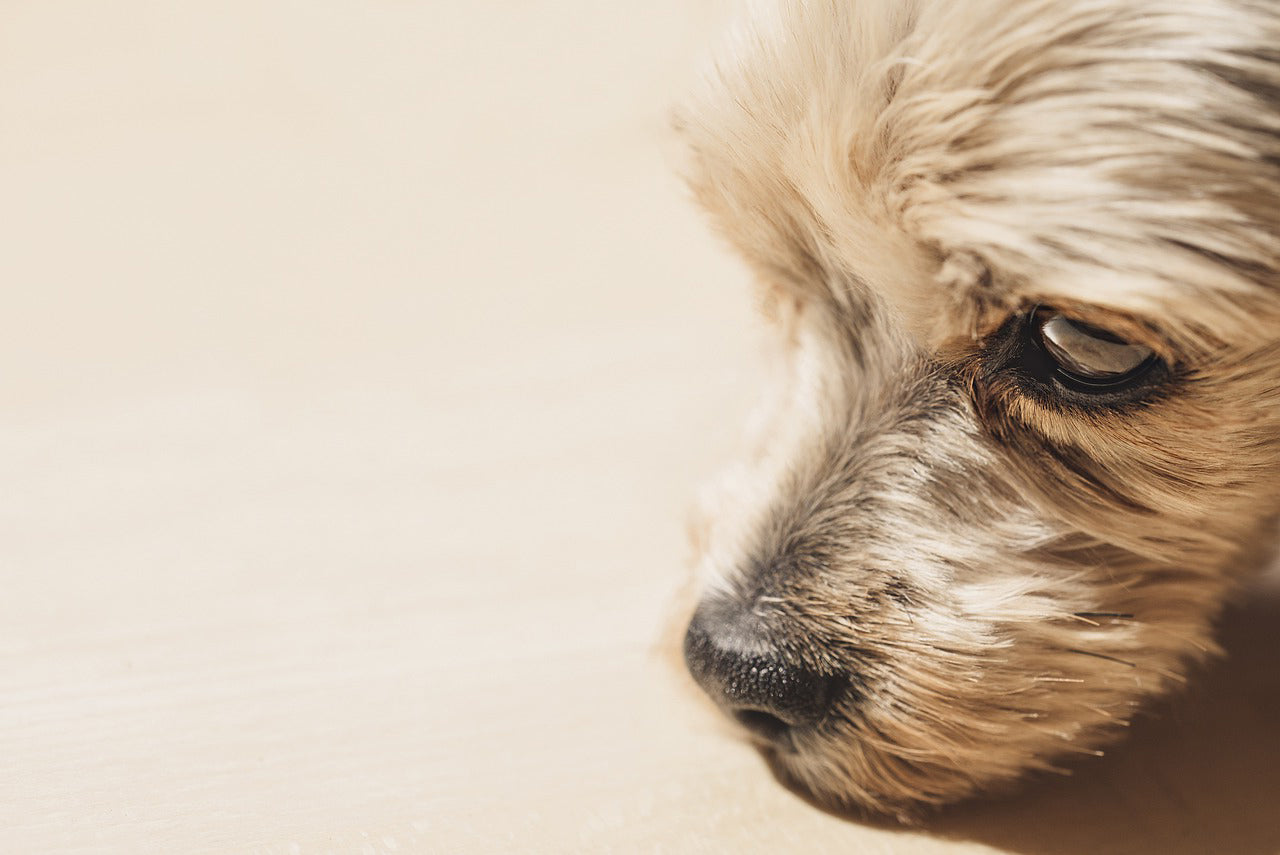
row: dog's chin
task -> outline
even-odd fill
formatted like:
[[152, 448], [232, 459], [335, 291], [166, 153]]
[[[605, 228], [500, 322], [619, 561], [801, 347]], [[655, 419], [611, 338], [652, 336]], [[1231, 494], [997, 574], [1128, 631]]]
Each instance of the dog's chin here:
[[[857, 726], [845, 721], [814, 728], [791, 729], [773, 738], [750, 737], [776, 778], [796, 794], [819, 807], [849, 818], [886, 821], [906, 825], [918, 825], [938, 808], [984, 793], [998, 792], [1018, 779], [1026, 769], [983, 765], [980, 749], [965, 761], [951, 764], [911, 758], [896, 750], [888, 750]], [[992, 744], [987, 754], [999, 754], [999, 746]]]
[[841, 815], [862, 819], [884, 819], [908, 825], [918, 824], [931, 809], [973, 795], [979, 786], [972, 776], [955, 767], [911, 762], [895, 752], [887, 751], [865, 732], [865, 724], [845, 717], [813, 726], [787, 729], [765, 734], [753, 727], [749, 737], [779, 781], [807, 801]]

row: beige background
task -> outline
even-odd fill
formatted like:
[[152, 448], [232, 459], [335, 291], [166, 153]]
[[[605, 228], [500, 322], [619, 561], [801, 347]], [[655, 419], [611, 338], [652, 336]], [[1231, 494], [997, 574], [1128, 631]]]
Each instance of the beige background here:
[[682, 518], [698, 483], [726, 459], [751, 396], [758, 331], [742, 269], [713, 242], [672, 176], [664, 116], [719, 15], [708, 1], [482, 0], [253, 0], [209, 2], [10, 0], [0, 4], [0, 468], [0, 852], [464, 852], [1243, 853], [1280, 853], [1279, 606], [1253, 593], [1227, 636], [1235, 657], [1109, 758], [1007, 800], [959, 808], [920, 832], [858, 824], [819, 811], [777, 785], [757, 757], [702, 708], [659, 642], [688, 565]]

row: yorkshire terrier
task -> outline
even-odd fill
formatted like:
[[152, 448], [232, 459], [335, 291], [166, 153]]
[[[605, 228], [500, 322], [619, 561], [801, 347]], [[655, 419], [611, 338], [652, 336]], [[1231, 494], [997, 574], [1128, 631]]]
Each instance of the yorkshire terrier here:
[[823, 802], [903, 816], [982, 792], [1098, 749], [1121, 732], [1140, 705], [1180, 684], [1190, 664], [1214, 651], [1213, 624], [1231, 588], [1266, 561], [1276, 540], [1280, 492], [1280, 4], [1263, 0], [779, 0], [753, 6], [678, 117], [693, 194], [753, 270], [779, 335], [778, 382], [765, 396], [748, 457], [710, 492], [699, 527], [699, 602], [684, 638], [684, 658], [698, 684], [761, 745], [779, 773]]

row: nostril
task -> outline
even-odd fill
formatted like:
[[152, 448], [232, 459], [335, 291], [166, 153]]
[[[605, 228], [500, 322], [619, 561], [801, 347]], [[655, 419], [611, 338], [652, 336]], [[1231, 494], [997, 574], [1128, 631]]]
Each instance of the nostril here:
[[753, 709], [741, 709], [733, 713], [734, 718], [750, 732], [771, 742], [775, 742], [781, 739], [790, 730], [790, 725], [774, 715], [765, 711]]

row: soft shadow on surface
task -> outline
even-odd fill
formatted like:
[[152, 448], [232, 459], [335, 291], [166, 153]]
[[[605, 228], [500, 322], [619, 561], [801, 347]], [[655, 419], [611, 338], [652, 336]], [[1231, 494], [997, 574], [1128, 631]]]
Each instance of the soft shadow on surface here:
[[1022, 855], [1060, 855], [1130, 853], [1137, 855], [1275, 855], [1280, 852], [1280, 651], [1280, 592], [1258, 592], [1222, 617], [1220, 636], [1227, 657], [1192, 674], [1188, 690], [1134, 721], [1129, 739], [1108, 750], [1106, 757], [1078, 764], [1071, 776], [1035, 780], [1011, 798], [955, 806], [926, 824], [934, 834], [982, 843]]
[[940, 837], [979, 843], [1021, 855], [1280, 855], [1280, 603], [1280, 590], [1256, 591], [1223, 615], [1219, 637], [1226, 656], [1191, 673], [1188, 690], [1137, 717], [1126, 740], [1110, 748], [1105, 757], [1078, 762], [1070, 775], [1040, 777], [1028, 781], [1007, 796], [962, 803], [924, 820], [920, 828], [907, 828], [882, 818], [843, 814], [818, 803], [774, 772], [780, 783], [814, 807], [853, 822], [912, 833], [922, 830]]

